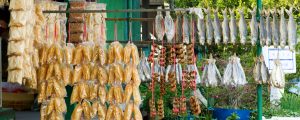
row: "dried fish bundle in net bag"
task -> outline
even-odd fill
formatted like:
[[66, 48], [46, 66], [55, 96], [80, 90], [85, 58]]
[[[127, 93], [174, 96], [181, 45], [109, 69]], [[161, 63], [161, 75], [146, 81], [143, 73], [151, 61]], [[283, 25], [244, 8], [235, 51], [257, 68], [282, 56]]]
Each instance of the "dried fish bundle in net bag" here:
[[224, 72], [224, 74], [222, 84], [228, 86], [242, 86], [246, 84], [247, 84], [247, 83], [244, 71], [242, 67], [240, 61], [240, 57], [239, 59], [236, 55], [229, 57], [229, 63], [228, 63]]
[[124, 113], [124, 120], [131, 120], [132, 115], [133, 111], [133, 103], [130, 103], [126, 105]]
[[82, 45], [78, 45], [78, 47], [77, 45], [73, 52], [73, 55], [72, 64], [80, 64], [82, 62], [83, 58], [83, 46]]
[[123, 118], [123, 113], [122, 109], [118, 106], [115, 106], [113, 115], [114, 115], [115, 120], [122, 120]]
[[278, 88], [284, 88], [285, 84], [285, 75], [282, 68], [282, 64], [281, 64], [279, 59], [277, 59], [274, 61], [275, 65], [275, 66], [271, 73], [270, 80], [271, 85]]
[[115, 102], [116, 103], [120, 104], [123, 103], [123, 99], [122, 101], [123, 95], [123, 90], [121, 85], [116, 85], [118, 86], [115, 86], [113, 90], [114, 90], [113, 93], [114, 98]]
[[99, 104], [97, 109], [98, 111], [98, 119], [105, 119], [106, 117], [107, 109], [105, 105], [106, 104]]
[[201, 112], [200, 103], [198, 99], [197, 100], [196, 96], [191, 96], [189, 101], [190, 103], [190, 108], [193, 114], [195, 115], [199, 115]]
[[257, 84], [268, 84], [270, 83], [269, 78], [270, 74], [269, 76], [269, 72], [268, 69], [264, 61], [264, 58], [261, 54], [261, 56], [255, 59], [255, 65], [253, 71], [254, 80], [255, 80]]
[[209, 59], [206, 60], [205, 65], [203, 72], [202, 79], [204, 85], [205, 83], [205, 86], [209, 86], [216, 87], [222, 80], [221, 74], [220, 73], [215, 63], [216, 61], [216, 60], [212, 58], [212, 54]]
[[73, 59], [73, 56], [75, 52], [74, 53], [75, 49], [75, 48], [74, 44], [70, 43], [67, 43], [66, 47], [65, 45], [63, 49], [64, 53], [64, 60], [67, 64], [71, 64]]
[[100, 103], [103, 104], [105, 104], [106, 98], [107, 93], [106, 90], [105, 86], [101, 86], [101, 84], [98, 89], [98, 98], [100, 99]]
[[105, 68], [101, 67], [98, 67], [98, 69], [97, 78], [100, 84], [100, 85], [104, 85], [108, 82], [109, 76]]
[[96, 44], [93, 50], [92, 61], [93, 62], [98, 62], [101, 64], [99, 65], [103, 65], [107, 64], [107, 54], [105, 50], [100, 46], [102, 45]]
[[97, 92], [98, 93], [99, 84], [98, 84], [94, 81], [90, 81], [89, 83], [88, 81], [89, 95], [88, 99], [89, 101], [93, 101], [97, 100], [98, 96]]
[[106, 101], [109, 103], [113, 103], [114, 101], [113, 102], [114, 98], [114, 88], [116, 87], [113, 86], [111, 87], [110, 87], [106, 96]]
[[131, 98], [133, 92], [133, 88], [132, 84], [127, 84], [125, 88], [125, 90], [123, 100], [124, 103], [128, 104]]

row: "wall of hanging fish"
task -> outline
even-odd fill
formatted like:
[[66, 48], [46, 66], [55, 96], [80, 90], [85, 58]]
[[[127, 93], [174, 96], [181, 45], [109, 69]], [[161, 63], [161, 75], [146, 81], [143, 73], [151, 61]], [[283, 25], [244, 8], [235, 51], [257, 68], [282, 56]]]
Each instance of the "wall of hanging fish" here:
[[[284, 47], [287, 45], [293, 51], [297, 42], [297, 25], [294, 18], [293, 13], [293, 6], [289, 9], [283, 9], [285, 8], [277, 9], [264, 9], [259, 13], [261, 16], [258, 22], [256, 19], [257, 11], [255, 7], [246, 14], [244, 8], [236, 9], [224, 9], [222, 10], [210, 8], [190, 8], [190, 14], [195, 14], [196, 17], [188, 17], [186, 13], [181, 12], [177, 12], [175, 21], [173, 20], [169, 13], [164, 17], [159, 11], [155, 19], [155, 27], [157, 38], [162, 41], [164, 35], [162, 34], [166, 33], [167, 37], [167, 41], [171, 43], [174, 36], [174, 31], [176, 31], [176, 42], [190, 43], [191, 34], [190, 27], [192, 27], [189, 19], [193, 18], [197, 23], [196, 25], [197, 29], [197, 39], [201, 45], [208, 44], [208, 45], [221, 43], [225, 44], [229, 43], [234, 44], [244, 44], [249, 43], [255, 46], [259, 37], [261, 46], [274, 46], [275, 48], [279, 46]], [[251, 18], [247, 22], [245, 16], [247, 14], [249, 14]], [[221, 14], [223, 19], [223, 20], [218, 19]], [[175, 25], [177, 26], [175, 30], [173, 30]], [[164, 24], [162, 23], [163, 19], [165, 19]], [[250, 32], [247, 31], [249, 27], [250, 28]], [[285, 19], [285, 15], [289, 17]], [[238, 17], [235, 16], [239, 13]]]

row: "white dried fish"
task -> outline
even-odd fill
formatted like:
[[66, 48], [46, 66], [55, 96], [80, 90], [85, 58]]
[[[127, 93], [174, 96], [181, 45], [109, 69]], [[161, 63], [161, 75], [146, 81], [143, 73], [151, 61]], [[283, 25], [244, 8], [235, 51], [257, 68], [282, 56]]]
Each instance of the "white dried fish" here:
[[283, 71], [282, 68], [281, 64], [279, 59], [277, 59], [273, 62], [276, 63], [273, 65], [275, 65], [271, 73], [270, 80], [272, 86], [279, 88], [284, 88], [285, 84], [285, 76]]
[[206, 86], [216, 87], [222, 80], [221, 74], [220, 73], [218, 69], [215, 64], [216, 60], [212, 58], [212, 56], [208, 59], [207, 60], [205, 64], [204, 70], [202, 78], [203, 82]]
[[276, 49], [279, 44], [279, 33], [280, 35], [279, 30], [279, 24], [277, 18], [277, 10], [275, 9], [271, 11], [273, 19], [272, 26], [272, 34], [273, 44]]
[[292, 52], [295, 48], [295, 46], [297, 42], [297, 33], [296, 29], [297, 31], [297, 26], [294, 20], [293, 13], [293, 7], [289, 7], [291, 8], [288, 10], [286, 10], [286, 12], [289, 16], [288, 25], [287, 31], [288, 29], [288, 44], [290, 48], [291, 51], [292, 49]]
[[229, 9], [230, 13], [230, 21], [229, 25], [230, 29], [230, 37], [231, 43], [235, 44], [236, 43], [237, 35], [237, 26], [235, 16], [235, 10], [233, 9]]
[[257, 58], [253, 60], [255, 60], [255, 65], [253, 71], [253, 75], [254, 79], [257, 84], [262, 84], [261, 80], [260, 82], [261, 76], [261, 63], [259, 59]]
[[174, 22], [170, 14], [170, 11], [167, 11], [166, 14], [164, 21], [166, 32], [167, 42], [171, 43], [173, 38], [175, 34], [175, 27]]
[[260, 38], [260, 42], [261, 46], [264, 46], [266, 42], [266, 30], [265, 26], [264, 13], [263, 15], [264, 11], [261, 11], [260, 15], [259, 28]]
[[227, 15], [227, 11], [226, 7], [223, 11], [222, 9], [223, 17], [222, 27], [223, 37], [223, 43], [226, 44], [227, 44], [230, 38], [230, 35], [229, 22]]
[[262, 83], [266, 84], [269, 83], [269, 75], [270, 77], [268, 69], [264, 60], [264, 58], [261, 54], [260, 59], [261, 67], [260, 71], [261, 69], [261, 75]]
[[240, 15], [239, 23], [239, 27], [240, 39], [241, 44], [245, 44], [246, 43], [247, 35], [247, 26], [244, 16], [244, 9], [242, 8], [238, 10]]
[[189, 27], [190, 26], [189, 21], [187, 14], [184, 14], [183, 17], [183, 27], [182, 25], [183, 31], [183, 42], [188, 44], [189, 42], [189, 38], [190, 34]]
[[270, 16], [270, 12], [268, 9], [266, 12], [265, 10], [266, 19], [266, 23], [265, 21], [266, 27], [266, 44], [268, 47], [271, 43], [272, 39], [272, 32], [271, 23]]
[[212, 44], [213, 36], [213, 27], [211, 17], [211, 13], [210, 8], [206, 8], [208, 9], [204, 9], [205, 13], [207, 14], [206, 17], [206, 30], [207, 44], [211, 45]]
[[238, 58], [238, 57], [234, 55], [229, 58], [229, 63], [228, 63], [226, 68], [225, 69], [224, 75], [223, 77], [223, 81], [222, 83], [227, 86], [242, 86], [246, 84], [247, 84], [247, 83], [244, 71], [240, 63], [240, 58]]
[[214, 40], [215, 44], [219, 45], [217, 44], [219, 44], [221, 40], [221, 36], [222, 32], [221, 33], [222, 28], [221, 30], [221, 25], [218, 15], [218, 8], [217, 8], [213, 11], [214, 17], [214, 22], [213, 26], [214, 32]]
[[286, 44], [287, 38], [287, 31], [286, 20], [284, 16], [284, 9], [283, 6], [279, 12], [280, 16], [280, 44], [281, 48], [284, 48]]
[[199, 39], [199, 43], [202, 45], [206, 44], [205, 43], [205, 37], [206, 37], [205, 33], [206, 35], [205, 30], [205, 26], [204, 17], [202, 11], [202, 9], [198, 9], [200, 10], [196, 11], [196, 15], [198, 16], [197, 22], [197, 26]]
[[250, 9], [250, 12], [252, 17], [250, 23], [251, 38], [251, 42], [252, 46], [256, 45], [256, 43], [258, 39], [258, 26], [256, 18], [256, 11], [257, 13], [256, 9], [258, 8], [254, 7], [252, 11]]
[[[163, 25], [164, 19], [163, 20], [163, 16], [161, 12], [162, 11], [157, 11], [157, 14], [155, 18], [155, 29], [156, 35], [159, 41], [163, 40], [164, 34], [165, 30], [164, 32], [165, 29]], [[158, 7], [158, 9], [161, 9], [161, 7]]]

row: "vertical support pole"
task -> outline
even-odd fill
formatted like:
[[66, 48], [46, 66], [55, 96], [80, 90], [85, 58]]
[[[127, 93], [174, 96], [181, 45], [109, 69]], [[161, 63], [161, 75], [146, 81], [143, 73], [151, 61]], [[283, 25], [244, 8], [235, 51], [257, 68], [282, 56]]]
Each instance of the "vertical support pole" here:
[[[262, 88], [263, 88], [262, 84], [258, 84], [257, 87], [257, 120], [262, 120], [263, 110], [263, 103], [262, 99], [263, 101], [262, 94]], [[262, 9], [262, 0], [258, 0], [256, 1], [257, 3], [257, 19], [259, 22], [263, 22], [264, 21], [259, 21], [261, 16], [260, 17], [260, 13]], [[260, 56], [262, 52], [262, 46], [260, 44], [260, 39], [258, 39], [256, 45], [257, 49], [256, 54], [258, 56]], [[259, 31], [258, 32], [259, 34]]]

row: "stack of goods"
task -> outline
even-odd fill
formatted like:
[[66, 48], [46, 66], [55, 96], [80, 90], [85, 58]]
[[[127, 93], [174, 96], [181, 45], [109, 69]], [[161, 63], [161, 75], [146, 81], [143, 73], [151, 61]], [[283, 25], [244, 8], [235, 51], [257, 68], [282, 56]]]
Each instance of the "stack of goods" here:
[[32, 0], [27, 1], [19, 0], [10, 0], [9, 10], [11, 11], [11, 16], [9, 25], [10, 29], [9, 33], [9, 40], [7, 54], [9, 56], [8, 61], [9, 62], [8, 67], [8, 82], [16, 83], [25, 85], [33, 89], [37, 89], [36, 71], [35, 67], [38, 67], [38, 61], [32, 61], [36, 59], [35, 55], [36, 51], [34, 48], [34, 38], [33, 29], [35, 24], [34, 7], [34, 1]]
[[[69, 26], [70, 42], [74, 43], [78, 43], [83, 42], [87, 31], [86, 30], [85, 18], [83, 13], [70, 13], [69, 18]], [[70, 11], [75, 10], [84, 10], [86, 5], [85, 0], [77, 1], [70, 1], [70, 7], [69, 9]]]

